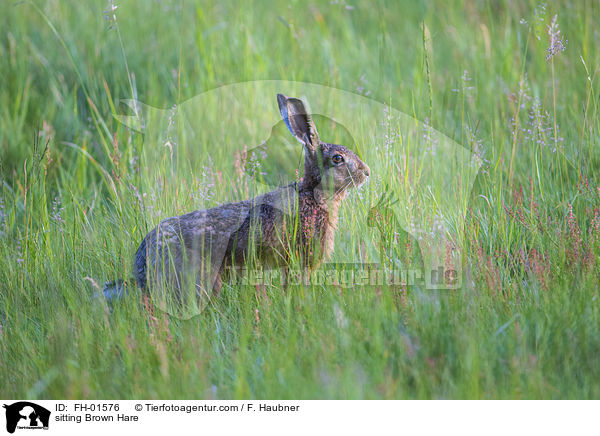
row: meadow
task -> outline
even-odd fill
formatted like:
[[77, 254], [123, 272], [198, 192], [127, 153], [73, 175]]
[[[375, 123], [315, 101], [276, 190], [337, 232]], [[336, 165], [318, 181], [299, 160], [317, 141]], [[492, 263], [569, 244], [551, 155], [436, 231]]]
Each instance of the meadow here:
[[[0, 398], [406, 399], [600, 399], [600, 301], [598, 293], [600, 250], [600, 135], [598, 71], [600, 67], [600, 3], [589, 0], [540, 3], [529, 1], [368, 2], [348, 1], [195, 2], [190, 0], [69, 2], [32, 0], [0, 4]], [[279, 284], [225, 286], [218, 300], [188, 320], [170, 316], [136, 295], [110, 307], [94, 296], [107, 281], [131, 276], [133, 256], [142, 238], [162, 219], [198, 208], [246, 198], [248, 191], [240, 165], [245, 147], [228, 124], [263, 129], [267, 122], [237, 107], [228, 120], [214, 115], [217, 103], [199, 107], [198, 119], [215, 117], [211, 126], [233, 150], [206, 140], [202, 122], [188, 136], [171, 137], [169, 119], [154, 136], [127, 128], [116, 116], [131, 112], [124, 100], [136, 100], [166, 112], [206, 92], [235, 84], [268, 80], [292, 81], [302, 94], [302, 83], [346, 91], [385, 104], [468, 149], [480, 167], [466, 198], [464, 223], [454, 228], [462, 278], [459, 290], [431, 290], [421, 286], [375, 286], [293, 285], [284, 293]], [[372, 251], [409, 265], [419, 262], [414, 239], [385, 220], [370, 226], [368, 220], [399, 158], [385, 156], [385, 145], [354, 138], [374, 174], [365, 188], [350, 194], [342, 207], [341, 235], [334, 261], [356, 261], [362, 241], [373, 241]], [[251, 98], [275, 110], [275, 96], [255, 94]], [[286, 153], [279, 153], [275, 165], [287, 166]], [[208, 148], [212, 159], [200, 158]]]

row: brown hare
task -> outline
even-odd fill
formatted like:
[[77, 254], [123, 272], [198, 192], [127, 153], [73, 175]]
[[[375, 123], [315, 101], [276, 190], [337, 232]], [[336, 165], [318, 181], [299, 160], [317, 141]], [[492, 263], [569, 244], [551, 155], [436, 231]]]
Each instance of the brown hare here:
[[[185, 289], [192, 289], [196, 299], [209, 292], [218, 293], [225, 277], [230, 271], [247, 266], [248, 259], [253, 258], [262, 266], [269, 267], [285, 266], [294, 255], [298, 257], [303, 267], [312, 269], [329, 256], [333, 247], [339, 207], [349, 187], [362, 185], [370, 174], [370, 168], [354, 153], [344, 146], [321, 142], [314, 123], [301, 100], [278, 94], [277, 99], [281, 115], [291, 133], [303, 144], [305, 153], [303, 178], [284, 187], [249, 200], [221, 205], [212, 209], [197, 211], [164, 220], [145, 237], [136, 253], [134, 274], [137, 286], [151, 293], [165, 292], [177, 295]], [[106, 287], [104, 293], [107, 299], [122, 295], [123, 285], [113, 284]]]

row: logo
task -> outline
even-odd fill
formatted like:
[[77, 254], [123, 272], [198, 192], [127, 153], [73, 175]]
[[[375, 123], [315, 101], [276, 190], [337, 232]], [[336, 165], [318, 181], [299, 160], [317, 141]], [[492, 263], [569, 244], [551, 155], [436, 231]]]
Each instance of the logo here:
[[17, 402], [10, 405], [2, 405], [6, 410], [6, 428], [9, 433], [14, 433], [16, 429], [48, 429], [50, 416], [51, 412], [45, 408], [31, 402], [21, 401], [23, 402]]
[[[299, 196], [292, 192], [303, 173], [302, 160], [306, 165], [307, 148], [298, 144], [294, 138], [306, 145], [305, 139], [316, 137], [317, 125], [322, 139], [353, 149], [373, 170], [371, 182], [352, 196], [345, 217], [354, 223], [356, 232], [337, 231], [336, 246], [355, 247], [342, 254], [345, 262], [354, 263], [363, 258], [356, 253], [369, 253], [369, 258], [381, 266], [379, 270], [388, 277], [396, 271], [409, 271], [416, 280], [415, 285], [425, 289], [460, 289], [462, 285], [466, 218], [472, 190], [483, 158], [432, 127], [427, 118], [422, 122], [382, 102], [358, 94], [320, 85], [301, 82], [266, 80], [230, 84], [205, 92], [168, 109], [154, 108], [136, 100], [120, 101], [127, 109], [115, 119], [144, 137], [142, 160], [156, 164], [137, 169], [144, 185], [162, 187], [165, 182], [161, 168], [173, 168], [173, 174], [197, 174], [191, 179], [172, 180], [176, 189], [188, 190], [196, 210], [208, 209], [232, 200], [255, 198], [252, 208], [240, 207], [244, 220], [215, 219], [201, 240], [212, 241], [205, 250], [191, 250], [189, 257], [201, 274], [189, 274], [189, 286], [176, 286], [190, 290], [185, 294], [168, 291], [171, 286], [156, 286], [154, 294], [158, 307], [176, 317], [189, 318], [200, 313], [208, 300], [202, 297], [222, 280], [219, 272], [236, 237], [247, 233], [239, 224], [249, 225], [268, 216], [279, 217], [292, 228]], [[158, 188], [163, 196], [145, 200], [137, 193], [141, 204], [158, 217], [161, 206], [170, 201], [168, 189]], [[180, 277], [164, 273], [175, 260], [163, 256], [164, 267], [154, 269], [150, 276], [170, 285], [169, 276]], [[295, 113], [292, 117], [307, 117], [303, 124], [291, 126], [289, 110]], [[255, 196], [274, 186], [284, 187], [271, 196]], [[118, 286], [107, 287], [109, 298], [122, 292]], [[273, 98], [281, 92], [297, 97], [293, 100]], [[308, 147], [315, 171], [320, 165]], [[309, 131], [294, 133], [301, 125]], [[252, 266], [254, 271], [261, 275], [261, 268]]]

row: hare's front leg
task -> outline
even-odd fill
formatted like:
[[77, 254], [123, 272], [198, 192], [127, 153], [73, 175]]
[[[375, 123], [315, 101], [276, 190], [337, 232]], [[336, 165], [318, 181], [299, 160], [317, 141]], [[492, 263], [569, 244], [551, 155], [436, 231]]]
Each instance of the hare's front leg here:
[[280, 269], [281, 273], [282, 289], [284, 294], [288, 293], [287, 292], [288, 283], [289, 279], [289, 266], [290, 265], [286, 264]]

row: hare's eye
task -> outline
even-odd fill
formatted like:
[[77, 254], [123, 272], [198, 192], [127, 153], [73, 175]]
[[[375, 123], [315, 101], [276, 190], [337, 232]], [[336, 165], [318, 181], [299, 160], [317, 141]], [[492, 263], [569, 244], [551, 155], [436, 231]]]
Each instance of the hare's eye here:
[[344, 160], [343, 156], [339, 154], [337, 154], [332, 157], [332, 162], [337, 165], [342, 163]]

